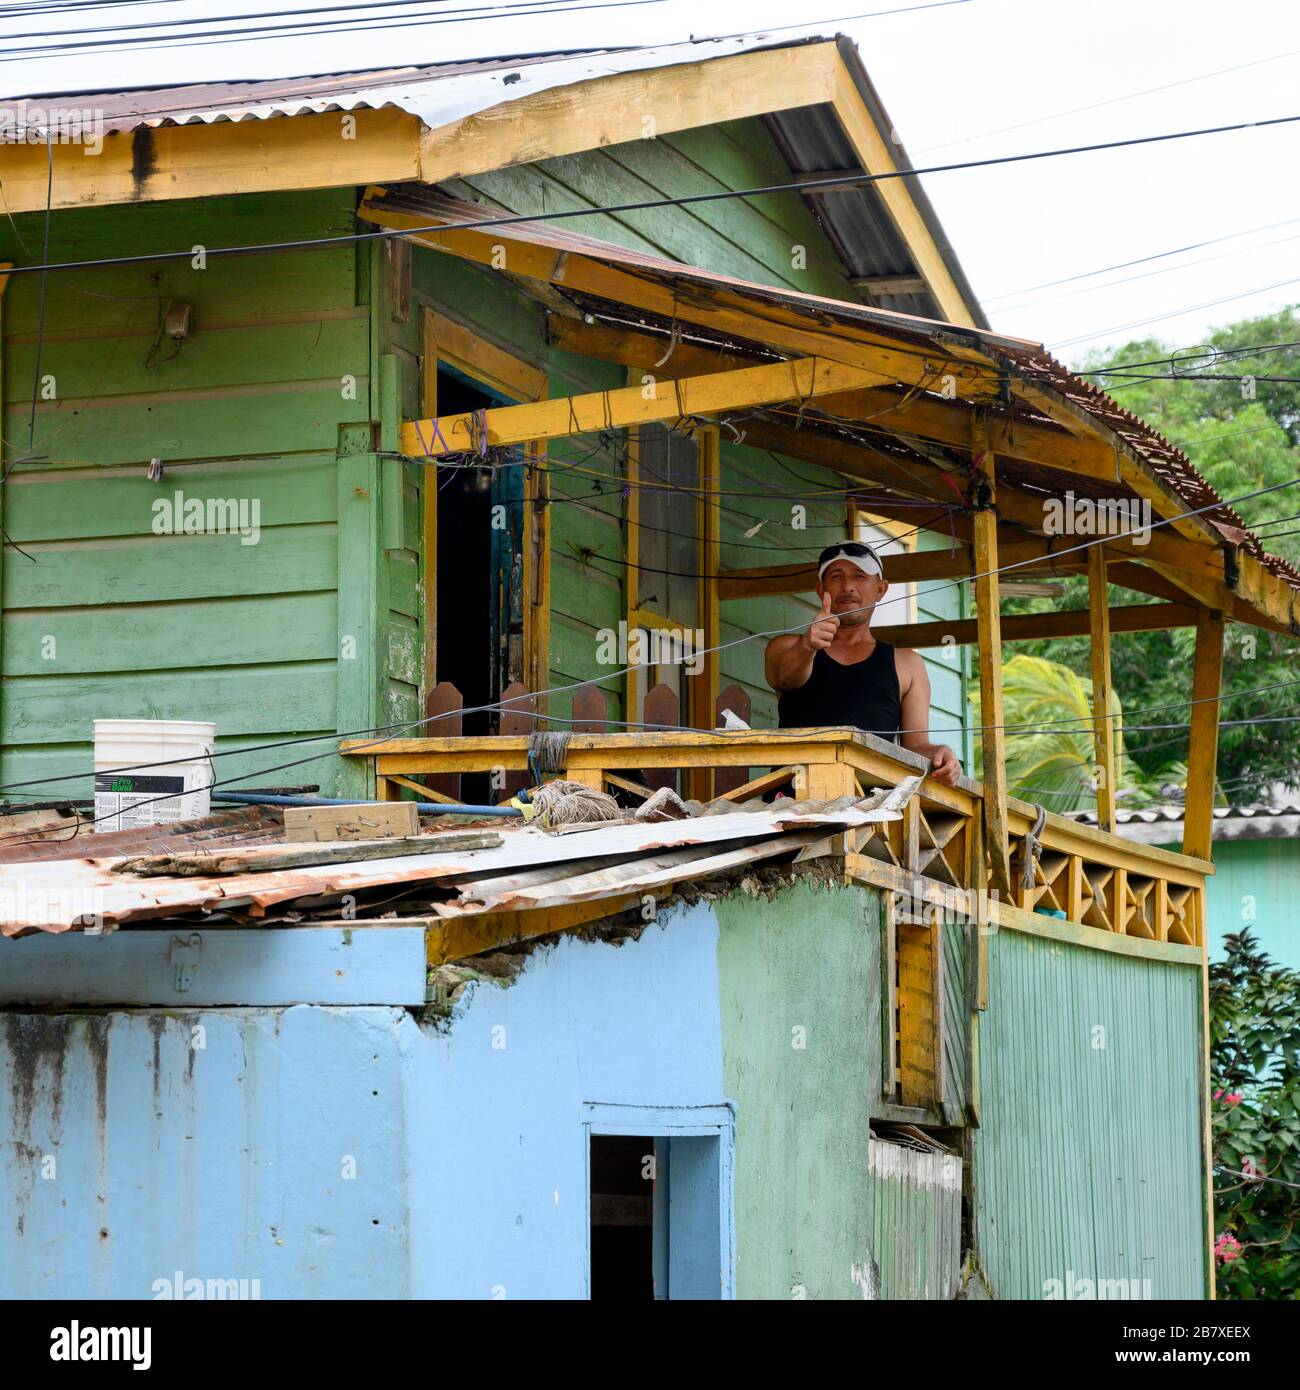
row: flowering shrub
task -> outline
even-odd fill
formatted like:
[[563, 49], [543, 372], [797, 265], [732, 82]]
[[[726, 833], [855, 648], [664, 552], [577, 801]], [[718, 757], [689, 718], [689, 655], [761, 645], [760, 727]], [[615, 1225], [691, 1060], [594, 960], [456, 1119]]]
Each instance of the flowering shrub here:
[[1227, 959], [1211, 964], [1211, 1121], [1215, 1168], [1216, 1263], [1220, 1298], [1300, 1299], [1300, 975], [1277, 965], [1259, 950], [1249, 931], [1226, 938]]

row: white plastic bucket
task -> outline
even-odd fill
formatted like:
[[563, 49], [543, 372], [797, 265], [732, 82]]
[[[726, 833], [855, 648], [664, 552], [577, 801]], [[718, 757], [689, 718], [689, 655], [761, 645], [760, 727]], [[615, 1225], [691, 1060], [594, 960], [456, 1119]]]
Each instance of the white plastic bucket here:
[[215, 724], [201, 721], [105, 719], [94, 721], [95, 831], [104, 832], [129, 829], [155, 824], [206, 817], [210, 811], [210, 785], [214, 777], [209, 759], [214, 746]]

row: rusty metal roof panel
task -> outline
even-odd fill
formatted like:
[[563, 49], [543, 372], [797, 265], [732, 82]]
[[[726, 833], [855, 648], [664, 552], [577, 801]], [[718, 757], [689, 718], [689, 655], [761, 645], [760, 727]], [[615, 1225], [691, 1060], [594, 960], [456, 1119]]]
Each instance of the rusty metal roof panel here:
[[411, 113], [432, 130], [528, 95], [613, 74], [645, 70], [763, 49], [819, 41], [811, 39], [777, 40], [759, 35], [740, 38], [712, 39], [648, 48], [587, 48], [538, 54], [279, 79], [213, 83], [96, 93], [50, 93], [6, 99], [17, 124], [26, 124], [25, 111], [32, 110], [31, 128], [42, 131], [52, 102], [102, 113], [106, 133], [126, 133], [141, 127], [270, 119], [325, 112], [394, 107]]
[[[583, 900], [612, 895], [670, 869], [685, 879], [715, 872], [723, 865], [772, 856], [760, 847], [782, 841], [803, 849], [842, 829], [895, 820], [921, 779], [914, 777], [887, 793], [859, 801], [789, 803], [651, 823], [596, 824], [580, 833], [551, 833], [534, 826], [500, 827], [501, 843], [492, 847], [311, 865], [279, 870], [259, 870], [258, 859], [274, 860], [282, 844], [253, 845], [241, 858], [248, 867], [239, 872], [139, 876], [121, 869], [139, 847], [118, 843], [108, 855], [98, 853], [103, 835], [81, 841], [84, 857], [47, 858], [33, 845], [27, 858], [0, 863], [0, 935], [99, 929], [201, 913], [235, 913], [255, 921], [298, 906], [309, 914], [324, 901], [383, 889], [385, 902], [406, 891], [428, 891], [449, 902], [492, 899], [494, 882], [510, 880], [512, 894], [550, 901]], [[193, 829], [184, 837], [167, 838], [162, 853], [186, 842], [202, 855], [213, 845]], [[538, 871], [567, 864], [568, 874]]]

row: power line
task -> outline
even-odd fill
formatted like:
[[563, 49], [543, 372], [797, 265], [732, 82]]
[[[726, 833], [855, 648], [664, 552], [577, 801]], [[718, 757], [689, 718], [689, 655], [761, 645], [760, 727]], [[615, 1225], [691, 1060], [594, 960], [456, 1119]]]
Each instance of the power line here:
[[1124, 285], [1220, 260], [1254, 252], [1298, 240], [1300, 233], [1286, 237], [1194, 260], [1072, 290], [1055, 295], [1035, 298], [999, 307], [996, 312], [1000, 315], [1008, 314], [1037, 305], [1051, 303], [1085, 294], [1093, 294], [1105, 289]]
[[[613, 671], [604, 676], [554, 687], [505, 700], [395, 725], [375, 726], [364, 729], [283, 740], [248, 748], [228, 750], [210, 755], [211, 758], [267, 750], [271, 748], [363, 736], [374, 733], [387, 733], [388, 737], [376, 741], [372, 746], [376, 748], [413, 729], [424, 727], [441, 719], [459, 715], [488, 712], [498, 712], [508, 707], [513, 708], [521, 699], [532, 700], [589, 687], [598, 687], [627, 675], [632, 671], [666, 663], [650, 661], [630, 665]], [[793, 634], [804, 631], [810, 624], [802, 623], [795, 626], [753, 633], [692, 653], [692, 657], [722, 652], [752, 641]], [[1002, 574], [1030, 565], [1038, 564], [1042, 561], [1032, 557], [1023, 561], [1013, 562], [981, 574], [974, 574], [949, 584], [939, 585], [929, 591], [931, 595], [992, 574]], [[83, 773], [0, 785], [0, 792], [59, 782], [79, 780], [87, 774]], [[1229, 500], [1226, 505], [1234, 506], [1253, 497], [1272, 493], [1300, 483], [1300, 476]], [[339, 755], [335, 748], [323, 753], [263, 770], [258, 774], [265, 777], [268, 773], [302, 765], [327, 757]], [[1095, 545], [1106, 544], [1137, 532], [1131, 531], [1113, 535], [1108, 535], [1091, 539], [1058, 554], [1088, 549]], [[1215, 503], [1156, 521], [1148, 529], [1156, 529], [1215, 508]], [[157, 762], [151, 764], [122, 769], [118, 771], [131, 771], [146, 767], [166, 766], [168, 762]], [[1173, 727], [1186, 727], [1169, 725], [1157, 726], [1130, 726], [1130, 729]], [[367, 746], [350, 751], [356, 755], [368, 751]], [[1254, 720], [1240, 722], [1253, 724], [1278, 721]], [[1034, 730], [1041, 730], [1043, 721], [1034, 721]], [[934, 732], [930, 730], [901, 730], [897, 732]], [[966, 733], [965, 727], [951, 731]], [[173, 799], [170, 797], [160, 797], [155, 800]], [[549, 716], [536, 715], [537, 719]], [[1218, 696], [1206, 699], [1222, 699]]]
[[[531, 9], [515, 14], [468, 13], [463, 19], [417, 19], [382, 22], [382, 15], [362, 24], [343, 20], [298, 23], [232, 31], [215, 30], [180, 36], [170, 41], [151, 41], [150, 36], [54, 45], [36, 45], [19, 51], [19, 56], [0, 61], [31, 61], [33, 57], [68, 51], [69, 56], [88, 56], [92, 49], [106, 45], [116, 47], [131, 46], [136, 51], [163, 48], [170, 49], [241, 42], [274, 41], [317, 33], [329, 36], [354, 32], [366, 32], [500, 18], [519, 18], [580, 10], [621, 8], [634, 5], [662, 3], [662, 0], [624, 0], [614, 3], [566, 4], [561, 0], [558, 7], [541, 9]], [[934, 0], [930, 3], [742, 31], [732, 35], [691, 37], [692, 44], [816, 27], [824, 25], [968, 3], [972, 0]], [[662, 45], [646, 44], [617, 47], [616, 52], [641, 51]], [[483, 10], [517, 10], [518, 5], [479, 6]], [[555, 4], [555, 0], [521, 0], [525, 4]], [[129, 24], [115, 27], [127, 30], [149, 26]], [[175, 21], [175, 23], [199, 23], [203, 20]], [[236, 15], [222, 18], [236, 20], [244, 17]], [[583, 49], [584, 53], [601, 50]]]
[[1300, 50], [1284, 52], [1222, 69], [1196, 75], [1158, 86], [1109, 98], [998, 128], [982, 131], [921, 149], [917, 153], [927, 153], [933, 150], [948, 148], [994, 135], [1007, 133], [1068, 116], [1087, 112], [1247, 69], [1297, 56]]
[[[507, 4], [481, 5], [459, 12], [427, 11], [418, 16], [398, 21], [353, 23], [342, 20], [303, 21], [245, 29], [201, 30], [166, 41], [147, 36], [34, 45], [12, 50], [11, 56], [0, 58], [0, 62], [22, 62], [58, 54], [66, 57], [89, 56], [102, 49], [141, 51], [278, 40], [308, 36], [327, 36], [402, 28], [421, 28], [502, 19], [516, 19], [591, 10], [623, 8], [660, 3], [664, 0], [590, 0], [586, 3], [575, 3], [571, 0], [513, 0]], [[165, 23], [194, 24], [203, 20], [178, 20]], [[149, 27], [127, 25], [120, 28]]]
[[1273, 290], [1300, 282], [1300, 277], [1293, 277], [1288, 279], [1197, 304], [1191, 305], [1126, 323], [1112, 325], [1105, 328], [1056, 342], [1053, 346], [1059, 348], [1071, 346], [1113, 333], [1165, 320]]
[[986, 304], [995, 301], [1075, 282], [1081, 280], [1199, 249], [1300, 222], [1300, 218], [1292, 218], [1209, 239], [1107, 266], [987, 297], [982, 301]]
[[[1294, 124], [1300, 121], [1300, 114], [1281, 117], [1013, 155], [930, 166], [773, 184], [740, 190], [722, 190], [609, 205], [527, 214], [514, 214], [449, 224], [435, 223], [402, 229], [384, 228], [327, 237], [229, 247], [203, 247], [205, 258], [302, 250], [402, 237], [483, 230], [512, 226], [709, 203], [738, 198], [755, 198], [784, 192], [869, 185], [890, 180], [1021, 163]], [[5, 273], [9, 277], [51, 270], [80, 270], [122, 265], [154, 264], [194, 259], [195, 247], [183, 250], [58, 262], [46, 265], [15, 266]]]

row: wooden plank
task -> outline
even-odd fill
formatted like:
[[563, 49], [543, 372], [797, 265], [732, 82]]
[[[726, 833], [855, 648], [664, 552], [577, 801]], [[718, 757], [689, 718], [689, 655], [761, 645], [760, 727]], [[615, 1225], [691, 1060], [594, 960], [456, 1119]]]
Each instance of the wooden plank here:
[[346, 807], [285, 807], [284, 833], [286, 842], [358, 840], [416, 836], [420, 830], [415, 803], [396, 801]]
[[1114, 832], [1118, 770], [1115, 753], [1116, 731], [1111, 715], [1111, 629], [1106, 560], [1103, 546], [1094, 546], [1087, 553], [1089, 564], [1089, 613], [1091, 621], [1091, 671], [1093, 692], [1094, 744], [1096, 768], [1098, 828], [1107, 833]]
[[901, 1086], [901, 1104], [926, 1108], [938, 1099], [937, 1052], [936, 1048], [937, 1012], [933, 986], [934, 976], [935, 931], [932, 927], [897, 921], [895, 929], [898, 954], [899, 1059]]
[[[1003, 617], [1001, 621], [1001, 639], [1003, 643], [1088, 634], [1095, 629], [1091, 609]], [[978, 618], [873, 628], [879, 639], [904, 648], [936, 647], [950, 643], [968, 645], [978, 643], [980, 630]], [[1197, 622], [1197, 610], [1190, 606], [1178, 604], [1141, 604], [1106, 610], [1111, 632], [1138, 632], [1192, 626]]]
[[[698, 603], [705, 652], [700, 672], [690, 678], [691, 723], [701, 729], [714, 727], [720, 680], [720, 655], [715, 649], [720, 643], [721, 623], [717, 576], [720, 569], [721, 504], [717, 494], [721, 486], [721, 466], [719, 432], [716, 426], [697, 431], [697, 441], [700, 495], [697, 510], [700, 525]], [[710, 800], [714, 794], [714, 777], [712, 768], [694, 769], [689, 782], [691, 794], [699, 800]]]
[[430, 968], [495, 950], [514, 943], [556, 933], [616, 915], [633, 908], [642, 908], [647, 894], [660, 901], [672, 891], [670, 887], [645, 888], [635, 895], [504, 912], [467, 914], [442, 920], [426, 928], [426, 962]]
[[437, 457], [475, 447], [480, 430], [488, 445], [497, 446], [590, 433], [782, 401], [801, 401], [852, 386], [886, 380], [878, 372], [815, 358], [798, 358], [793, 361], [677, 379], [663, 385], [637, 386], [554, 399], [527, 405], [510, 406], [404, 423], [400, 448], [410, 457]]
[[981, 697], [980, 715], [983, 758], [985, 852], [990, 874], [990, 886], [1008, 900], [1012, 894], [1007, 819], [1007, 786], [1005, 760], [1005, 722], [1002, 686], [1002, 651], [997, 524], [994, 457], [988, 443], [983, 414], [977, 411], [972, 418], [972, 444], [980, 506], [974, 517], [974, 554]]
[[[678, 343], [667, 363], [658, 365], [668, 344], [663, 336], [550, 315], [547, 328], [552, 341], [568, 351], [653, 371], [660, 378], [723, 371], [754, 364], [758, 359], [698, 344]], [[922, 437], [965, 451], [969, 448], [968, 408], [959, 402], [947, 403], [925, 394], [911, 399], [897, 390], [871, 388], [822, 398], [819, 405], [825, 411], [862, 422], [869, 430]], [[1113, 449], [1099, 442], [1072, 435], [1063, 429], [1027, 420], [989, 420], [990, 440], [999, 456], [1034, 462], [1107, 481], [1117, 481], [1119, 474]]]
[[433, 309], [424, 310], [424, 352], [453, 366], [488, 386], [496, 393], [510, 399], [522, 401], [535, 401], [546, 397], [547, 374], [518, 356], [495, 345], [480, 334]]
[[542, 91], [477, 112], [427, 132], [421, 142], [420, 173], [413, 176], [428, 184], [584, 151], [789, 108], [821, 104], [830, 100], [833, 44], [823, 43], [769, 50], [628, 73], [617, 73]]
[[[207, 122], [147, 128], [143, 134], [108, 134], [98, 155], [87, 159], [88, 145], [56, 143], [51, 147], [54, 167], [52, 207], [63, 208], [235, 195], [263, 191], [323, 188], [420, 178], [420, 119], [392, 106], [378, 110], [358, 109], [347, 114], [355, 123], [355, 139], [341, 139], [341, 113], [306, 114], [274, 120]], [[49, 155], [44, 144], [0, 143], [0, 174], [9, 214], [46, 208]]]
[[[437, 639], [437, 586], [438, 482], [436, 469], [422, 469], [421, 474], [421, 575], [423, 666], [423, 689], [427, 715], [434, 712], [429, 705], [438, 682], [436, 663]], [[438, 347], [436, 316], [426, 308], [421, 315], [421, 410], [428, 418], [437, 416], [437, 373]]]
[[1188, 768], [1182, 852], [1204, 859], [1212, 858], [1213, 809], [1216, 777], [1219, 717], [1219, 699], [1223, 667], [1224, 619], [1222, 612], [1203, 610], [1198, 623], [1192, 686], [1192, 705], [1190, 711]]

